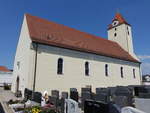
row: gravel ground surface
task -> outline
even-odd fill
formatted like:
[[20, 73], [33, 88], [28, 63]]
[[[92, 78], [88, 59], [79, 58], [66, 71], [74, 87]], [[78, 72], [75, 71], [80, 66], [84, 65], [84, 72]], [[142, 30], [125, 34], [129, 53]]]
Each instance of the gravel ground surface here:
[[6, 113], [13, 113], [13, 112], [9, 106], [8, 106], [6, 102], [7, 102], [11, 99], [16, 100], [17, 99], [14, 95], [10, 90], [4, 90], [3, 87], [0, 87], [0, 102], [5, 112]]

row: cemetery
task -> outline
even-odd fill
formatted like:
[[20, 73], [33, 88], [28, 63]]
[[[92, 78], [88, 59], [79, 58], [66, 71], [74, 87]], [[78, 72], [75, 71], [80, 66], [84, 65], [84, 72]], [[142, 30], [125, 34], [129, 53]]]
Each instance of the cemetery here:
[[[141, 102], [146, 101], [141, 99], [149, 99], [150, 86], [140, 86], [141, 82], [140, 60], [137, 57], [134, 52], [131, 33], [132, 33], [131, 27], [121, 14], [117, 12], [114, 18], [108, 28], [108, 40], [72, 28], [34, 16], [25, 13], [24, 17], [15, 57], [13, 73], [14, 78], [11, 90], [19, 99], [9, 99], [8, 104], [14, 113], [130, 113], [142, 113], [146, 112], [146, 108], [141, 110]], [[99, 70], [99, 65], [103, 69]], [[46, 62], [51, 59], [50, 63]], [[127, 75], [125, 79], [123, 75]], [[115, 75], [121, 75], [119, 77]], [[126, 86], [131, 85], [133, 86]]]
[[[24, 92], [24, 94], [22, 94], [18, 91], [19, 92], [14, 95], [19, 99], [16, 100], [10, 99], [7, 103], [14, 113], [149, 113], [150, 97], [150, 86], [147, 86], [138, 85], [134, 86], [120, 86], [103, 88], [99, 87], [100, 88], [96, 88], [96, 93], [92, 92], [91, 88], [90, 87], [81, 89], [81, 94], [79, 94], [76, 88], [70, 88], [70, 92], [60, 92], [57, 90], [52, 90], [50, 95], [46, 90], [43, 94], [40, 92], [33, 92], [33, 91], [26, 88]], [[142, 104], [145, 103], [144, 105]]]

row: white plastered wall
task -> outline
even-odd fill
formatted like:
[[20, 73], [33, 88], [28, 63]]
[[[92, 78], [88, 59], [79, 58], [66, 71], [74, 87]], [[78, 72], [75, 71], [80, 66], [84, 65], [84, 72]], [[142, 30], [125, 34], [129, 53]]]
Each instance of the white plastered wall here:
[[[108, 30], [108, 39], [116, 42], [125, 50], [130, 53], [135, 53], [133, 51], [132, 36], [131, 27], [125, 24], [122, 24], [120, 25]], [[114, 36], [115, 32], [117, 34], [118, 35]], [[129, 30], [129, 34], [128, 36], [128, 32]], [[128, 26], [128, 30], [127, 28]]]
[[[132, 37], [132, 31], [131, 26], [124, 24], [120, 24], [122, 25], [119, 25], [115, 27], [108, 30], [108, 39], [112, 41], [116, 42], [126, 51], [132, 56], [136, 59], [139, 60], [135, 53], [134, 52]], [[114, 36], [115, 32], [117, 35], [118, 36]], [[129, 35], [128, 33], [129, 31]]]
[[[28, 87], [29, 72], [30, 66], [30, 54], [31, 56], [30, 51], [31, 51], [30, 47], [31, 43], [31, 38], [30, 40], [29, 34], [26, 18], [26, 16], [24, 16], [24, 18], [21, 30], [19, 39], [17, 47], [16, 52], [14, 63], [13, 79], [12, 90], [14, 93], [16, 90], [16, 81], [18, 76], [19, 78], [19, 90], [23, 91], [22, 92], [22, 93], [24, 92], [24, 88], [27, 87]], [[17, 63], [17, 62], [21, 62], [18, 64], [20, 65], [18, 68]]]
[[[37, 71], [36, 86], [36, 90], [42, 92], [46, 90], [50, 93], [51, 90], [55, 90], [56, 89], [60, 91], [69, 91], [70, 88], [77, 88], [79, 92], [81, 91], [81, 87], [85, 87], [87, 85], [92, 85], [93, 90], [94, 92], [96, 87], [104, 87], [120, 85], [125, 85], [123, 86], [130, 85], [139, 85], [140, 83], [140, 77], [141, 75], [139, 65], [140, 64], [131, 62], [116, 59], [103, 56], [96, 55], [88, 53], [79, 52], [71, 50], [60, 48], [42, 45], [39, 45], [37, 59]], [[63, 74], [58, 76], [57, 71], [57, 62], [58, 58], [62, 58], [64, 62]], [[90, 62], [89, 63], [90, 76], [85, 76], [85, 72], [84, 67], [86, 61]], [[108, 64], [108, 71], [109, 75], [107, 78], [105, 75], [105, 64]], [[121, 78], [120, 72], [120, 68], [122, 65], [124, 72], [124, 78]], [[133, 76], [133, 69], [135, 69], [136, 77], [135, 79]]]

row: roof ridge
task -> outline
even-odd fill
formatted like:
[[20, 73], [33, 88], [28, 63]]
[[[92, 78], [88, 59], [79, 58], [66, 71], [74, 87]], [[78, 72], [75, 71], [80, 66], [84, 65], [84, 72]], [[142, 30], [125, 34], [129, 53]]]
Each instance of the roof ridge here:
[[[58, 23], [53, 21], [49, 21], [48, 19], [39, 18], [38, 16], [34, 16], [28, 13], [25, 14], [26, 16], [29, 15], [33, 17], [47, 21], [47, 22], [57, 24], [62, 26], [68, 29], [73, 29], [71, 30], [77, 31], [81, 33], [84, 33], [86, 35], [90, 35], [90, 38], [99, 39], [100, 39], [111, 42], [112, 43], [116, 43], [116, 42], [109, 40], [100, 36], [98, 36], [94, 34], [89, 33], [84, 31], [81, 31], [75, 28], [69, 27], [63, 24]], [[87, 38], [89, 38], [88, 36]], [[120, 46], [120, 45], [119, 44], [119, 46]]]
[[107, 39], [104, 38], [100, 36], [98, 36], [94, 34], [89, 33], [84, 31], [81, 31], [75, 28], [69, 27], [63, 24], [58, 23], [53, 21], [49, 21], [48, 19], [44, 19], [37, 16], [34, 16], [30, 14], [27, 13], [25, 14], [26, 16], [29, 15], [36, 18], [44, 20], [48, 22], [60, 25], [69, 29], [71, 29], [79, 32], [84, 33], [88, 35], [94, 36], [100, 38], [107, 40]]

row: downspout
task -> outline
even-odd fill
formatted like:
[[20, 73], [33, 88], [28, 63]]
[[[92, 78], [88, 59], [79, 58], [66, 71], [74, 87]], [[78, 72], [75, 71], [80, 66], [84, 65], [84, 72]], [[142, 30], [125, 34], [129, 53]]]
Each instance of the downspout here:
[[[34, 71], [34, 75], [33, 88], [33, 94], [35, 92], [35, 88], [36, 80], [37, 66], [37, 55], [38, 45], [39, 44], [35, 43], [35, 58]], [[32, 93], [32, 97], [33, 99], [33, 95]]]
[[139, 67], [140, 79], [140, 85], [143, 85], [142, 78], [141, 65], [141, 63], [139, 63]]

